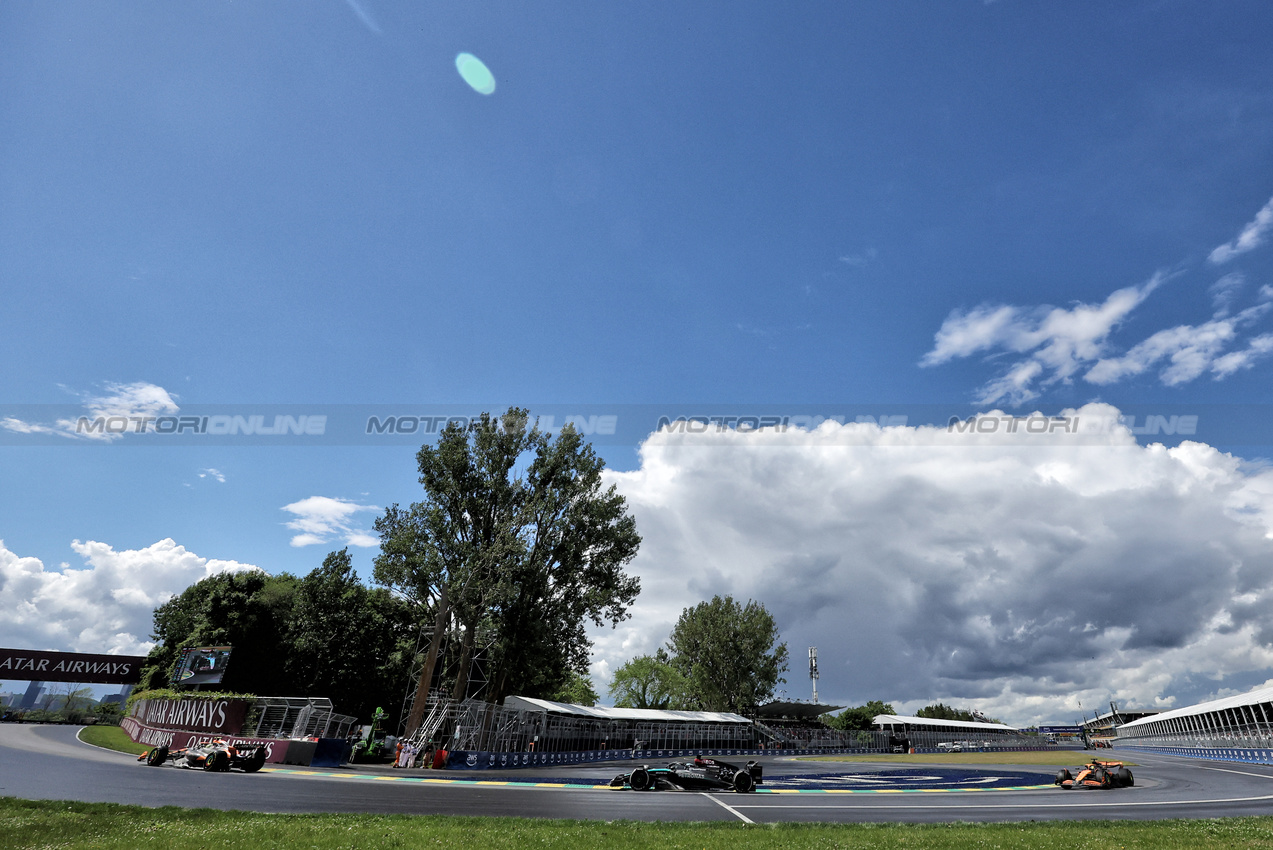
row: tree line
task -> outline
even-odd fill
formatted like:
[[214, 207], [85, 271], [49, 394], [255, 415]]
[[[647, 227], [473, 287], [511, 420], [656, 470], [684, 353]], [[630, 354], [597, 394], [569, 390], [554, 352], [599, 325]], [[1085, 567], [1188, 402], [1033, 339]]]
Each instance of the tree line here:
[[[876, 700], [868, 702], [861, 706], [848, 708], [838, 714], [825, 715], [824, 721], [833, 728], [849, 731], [862, 731], [874, 728], [874, 718], [879, 715], [897, 715], [893, 705]], [[915, 716], [922, 718], [997, 723], [1002, 722], [974, 710], [951, 708], [939, 702], [925, 707], [916, 712]]]
[[143, 672], [143, 687], [166, 687], [182, 647], [226, 645], [235, 647], [220, 688], [247, 693], [328, 696], [340, 712], [366, 717], [378, 706], [397, 709], [412, 671], [423, 664], [419, 690], [500, 702], [510, 694], [584, 702], [597, 700], [587, 676], [590, 647], [586, 625], [618, 624], [639, 592], [639, 581], [623, 571], [641, 543], [623, 497], [602, 483], [603, 462], [572, 426], [566, 426], [554, 437], [540, 430], [524, 409], [511, 408], [505, 413], [447, 425], [434, 445], [423, 445], [416, 458], [424, 499], [404, 507], [394, 503], [374, 524], [381, 540], [370, 588], [357, 579], [347, 549], [329, 554], [322, 565], [304, 577], [254, 571], [208, 577], [154, 610], [154, 640], [158, 641]]

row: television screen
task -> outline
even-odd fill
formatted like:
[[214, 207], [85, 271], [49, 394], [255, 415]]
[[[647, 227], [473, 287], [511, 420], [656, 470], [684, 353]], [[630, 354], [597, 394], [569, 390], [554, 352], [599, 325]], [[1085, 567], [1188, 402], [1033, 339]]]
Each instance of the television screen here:
[[174, 673], [173, 685], [182, 685], [218, 684], [222, 681], [232, 649], [229, 645], [219, 647], [197, 647], [183, 649]]

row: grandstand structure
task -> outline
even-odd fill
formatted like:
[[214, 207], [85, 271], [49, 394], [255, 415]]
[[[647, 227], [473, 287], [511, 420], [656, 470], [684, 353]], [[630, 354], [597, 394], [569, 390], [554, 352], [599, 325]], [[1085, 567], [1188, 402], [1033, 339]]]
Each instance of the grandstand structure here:
[[830, 728], [818, 718], [839, 707], [803, 702], [774, 702], [760, 708], [760, 717], [751, 718], [728, 712], [687, 711], [586, 706], [512, 695], [500, 706], [473, 699], [460, 701], [430, 696], [426, 719], [408, 740], [422, 748], [431, 743], [443, 749], [501, 753], [531, 752], [555, 753], [619, 751], [732, 750], [824, 750], [887, 751], [889, 736], [877, 730], [846, 732]]
[[868, 746], [862, 743], [861, 736], [831, 728], [820, 718], [845, 707], [799, 700], [775, 700], [757, 707], [755, 721], [759, 746], [776, 749], [820, 749]]
[[509, 696], [502, 707], [474, 699], [459, 701], [440, 699], [430, 702], [433, 709], [412, 740], [423, 745], [431, 742], [444, 749], [492, 752], [571, 752], [588, 751], [752, 748], [756, 734], [751, 720], [733, 713], [619, 708], [577, 705], [521, 696]]
[[904, 741], [904, 746], [920, 749], [937, 749], [939, 744], [959, 743], [968, 748], [997, 749], [1038, 745], [1038, 738], [1026, 734], [1017, 728], [998, 723], [948, 720], [908, 716], [882, 714], [875, 717], [873, 721], [877, 728], [888, 733], [895, 746]]
[[1273, 687], [1266, 687], [1242, 695], [1232, 696], [1155, 714], [1120, 725], [1116, 728], [1115, 746], [1149, 749], [1163, 749], [1176, 752], [1182, 749], [1197, 750], [1196, 754], [1205, 757], [1227, 757], [1213, 752], [1220, 750], [1245, 751], [1232, 755], [1239, 760], [1273, 762]]
[[1112, 707], [1111, 711], [1083, 721], [1082, 728], [1089, 738], [1095, 740], [1102, 740], [1113, 739], [1117, 734], [1117, 727], [1130, 722], [1159, 714], [1158, 710], [1123, 710]]

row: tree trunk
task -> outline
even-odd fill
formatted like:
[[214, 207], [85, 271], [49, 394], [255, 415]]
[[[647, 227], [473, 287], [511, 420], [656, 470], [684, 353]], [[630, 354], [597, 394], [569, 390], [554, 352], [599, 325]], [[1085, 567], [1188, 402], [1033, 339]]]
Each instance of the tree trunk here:
[[448, 581], [442, 581], [438, 605], [438, 611], [426, 660], [422, 669], [415, 696], [405, 727], [405, 734], [408, 738], [419, 728], [423, 720], [428, 695], [436, 666], [438, 653], [446, 623], [449, 617], [448, 593], [447, 593]]

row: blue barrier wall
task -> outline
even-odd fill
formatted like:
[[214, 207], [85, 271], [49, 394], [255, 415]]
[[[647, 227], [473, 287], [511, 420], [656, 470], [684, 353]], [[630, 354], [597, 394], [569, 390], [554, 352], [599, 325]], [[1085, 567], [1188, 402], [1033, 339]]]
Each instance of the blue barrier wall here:
[[[508, 769], [554, 765], [573, 765], [620, 760], [632, 760], [649, 762], [692, 759], [695, 755], [727, 757], [826, 755], [840, 754], [881, 755], [879, 751], [851, 748], [835, 749], [820, 748], [816, 749], [670, 749], [614, 750], [571, 752], [519, 752], [449, 751], [447, 759], [447, 768], [469, 770]], [[1057, 748], [992, 748], [984, 751], [1016, 751]]]
[[1211, 760], [1260, 764], [1273, 764], [1273, 750], [1265, 749], [1174, 747], [1146, 747], [1116, 744], [1115, 749], [1121, 751], [1138, 751]]

